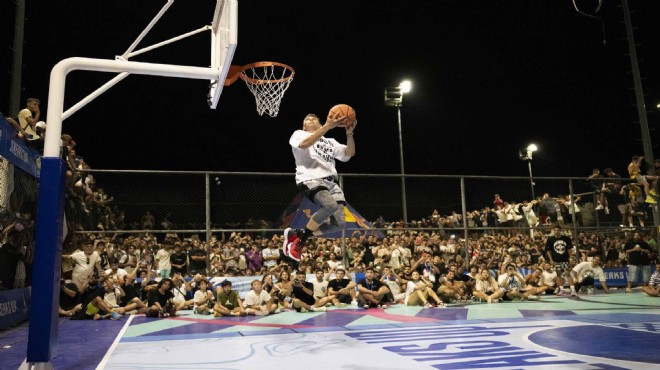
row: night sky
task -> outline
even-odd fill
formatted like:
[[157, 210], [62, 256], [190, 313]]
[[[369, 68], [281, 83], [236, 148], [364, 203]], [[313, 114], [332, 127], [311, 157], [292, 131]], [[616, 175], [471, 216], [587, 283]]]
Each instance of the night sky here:
[[[241, 80], [224, 90], [217, 111], [207, 108], [208, 81], [132, 75], [65, 121], [62, 129], [78, 142], [78, 152], [93, 168], [291, 172], [295, 171], [288, 138], [310, 111], [324, 117], [331, 106], [344, 102], [356, 108], [359, 124], [356, 130], [357, 155], [348, 163], [337, 166], [342, 173], [399, 173], [399, 148], [396, 109], [383, 104], [384, 89], [410, 78], [414, 90], [405, 96], [402, 111], [404, 156], [407, 173], [420, 174], [527, 176], [527, 165], [518, 159], [518, 150], [533, 142], [541, 148], [534, 156], [534, 176], [588, 176], [593, 168], [611, 167], [623, 175], [631, 154], [643, 154], [620, 1], [606, 1], [595, 19], [577, 13], [570, 0], [444, 1], [270, 1], [240, 0], [238, 43], [233, 65], [271, 59], [291, 66], [297, 71], [276, 118], [257, 116], [253, 97]], [[22, 102], [28, 97], [42, 98], [42, 117], [46, 118], [49, 73], [57, 61], [74, 56], [111, 59], [125, 51], [165, 2], [153, 0], [78, 1], [27, 2]], [[655, 20], [655, 1], [630, 0], [645, 94], [651, 129], [660, 121], [660, 113], [655, 107], [660, 98], [660, 28]], [[215, 1], [176, 1], [138, 49], [211, 23]], [[210, 33], [205, 33], [131, 59], [137, 61], [208, 66]], [[76, 71], [68, 75], [65, 110], [113, 77], [110, 73]], [[8, 46], [12, 41], [13, 8], [5, 3], [4, 28]], [[1, 110], [7, 112], [9, 77], [4, 73]], [[580, 9], [592, 14], [597, 2], [580, 0]], [[328, 135], [345, 142], [344, 130], [336, 129]], [[652, 141], [657, 143], [657, 132], [652, 131]]]

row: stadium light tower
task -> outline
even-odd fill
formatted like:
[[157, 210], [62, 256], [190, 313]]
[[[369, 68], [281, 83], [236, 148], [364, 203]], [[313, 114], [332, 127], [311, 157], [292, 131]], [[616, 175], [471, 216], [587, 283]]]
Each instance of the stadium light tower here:
[[386, 106], [396, 107], [397, 109], [400, 157], [400, 168], [402, 192], [403, 221], [406, 225], [408, 223], [405, 177], [402, 136], [401, 108], [402, 104], [403, 95], [410, 92], [413, 84], [407, 80], [400, 83], [399, 86], [395, 87], [386, 88], [384, 102]]
[[523, 150], [519, 150], [519, 159], [527, 161], [528, 165], [530, 182], [532, 199], [530, 200], [534, 200], [535, 198], [534, 184], [532, 172], [532, 164], [533, 153], [539, 149], [535, 144], [530, 144]]

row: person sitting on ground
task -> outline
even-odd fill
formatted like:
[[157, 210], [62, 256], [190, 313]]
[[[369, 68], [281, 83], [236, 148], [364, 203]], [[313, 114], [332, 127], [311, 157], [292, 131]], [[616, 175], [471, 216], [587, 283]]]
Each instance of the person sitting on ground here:
[[199, 289], [195, 292], [193, 300], [194, 302], [194, 306], [193, 313], [198, 314], [208, 315], [213, 313], [213, 308], [215, 304], [215, 298], [211, 290], [209, 290], [210, 284], [208, 280], [205, 278], [200, 281], [199, 285]]
[[482, 269], [479, 273], [475, 283], [475, 288], [473, 292], [474, 297], [486, 301], [490, 304], [494, 302], [499, 302], [499, 299], [504, 295], [504, 290], [499, 285], [496, 279], [490, 275], [490, 272], [486, 269]]
[[330, 270], [324, 278], [324, 271], [320, 268], [315, 268], [315, 277], [308, 281], [313, 284], [313, 294], [316, 299], [328, 298], [327, 302], [332, 302], [333, 297], [328, 297], [328, 289], [329, 277], [331, 272]]
[[329, 296], [332, 296], [332, 304], [337, 307], [342, 308], [356, 301], [355, 282], [348, 277], [346, 277], [346, 270], [340, 266], [335, 269], [335, 279], [330, 280], [328, 287]]
[[606, 282], [606, 278], [602, 268], [600, 265], [601, 261], [600, 256], [596, 256], [590, 261], [582, 262], [576, 265], [570, 272], [573, 276], [573, 280], [575, 281], [575, 292], [570, 293], [575, 297], [582, 287], [587, 286], [589, 294], [593, 291], [594, 277], [598, 278], [605, 293], [608, 294], [609, 292]]
[[536, 268], [529, 274], [524, 277], [524, 291], [532, 295], [538, 295], [542, 294], [548, 290], [548, 287], [543, 284], [542, 274], [543, 270], [540, 268]]
[[393, 298], [394, 302], [401, 303], [405, 300], [406, 296], [406, 292], [402, 289], [402, 285], [401, 280], [398, 275], [394, 272], [392, 267], [385, 266], [380, 280], [389, 288]]
[[563, 295], [563, 291], [562, 288], [564, 284], [564, 279], [559, 275], [557, 273], [550, 263], [544, 263], [543, 268], [541, 275], [541, 283], [546, 289], [546, 294], [553, 293], [557, 295]]
[[660, 261], [658, 261], [655, 266], [656, 268], [654, 272], [651, 276], [649, 280], [648, 285], [644, 285], [641, 290], [648, 295], [654, 297], [660, 297]]
[[[404, 303], [409, 306], [438, 307], [443, 307], [445, 306], [443, 302], [433, 290], [433, 284], [429, 281], [420, 276], [419, 271], [413, 271], [411, 280], [407, 282], [405, 294]], [[429, 302], [429, 297], [433, 299], [435, 303]]]
[[114, 320], [120, 319], [121, 315], [117, 312], [113, 312], [113, 307], [109, 306], [104, 300], [104, 296], [106, 292], [106, 285], [104, 281], [92, 276], [89, 280], [89, 282], [84, 284], [84, 293], [82, 294], [83, 310], [81, 311], [83, 319], [96, 320], [107, 318]]
[[172, 291], [173, 283], [171, 279], [165, 278], [158, 283], [156, 289], [149, 290], [146, 314], [147, 317], [169, 317], [176, 316], [177, 311], [177, 307], [173, 300], [174, 296]]
[[498, 284], [505, 290], [503, 298], [509, 301], [517, 301], [527, 299], [534, 300], [539, 298], [530, 292], [523, 291], [524, 278], [520, 275], [513, 264], [507, 264], [505, 272], [498, 277]]
[[60, 280], [60, 295], [58, 311], [60, 316], [74, 317], [73, 316], [82, 309], [81, 297], [77, 285], [71, 282], [67, 283], [66, 284], [64, 280]]
[[[174, 295], [173, 301], [179, 311], [193, 309], [194, 307], [194, 299], [192, 298], [198, 289], [193, 288], [190, 282], [185, 279], [179, 272], [172, 277], [172, 292]], [[195, 287], [198, 288], [200, 283], [203, 279], [200, 274], [197, 280], [193, 279], [191, 280]]]
[[302, 271], [297, 271], [295, 279], [292, 288], [294, 298], [292, 302], [293, 307], [299, 312], [307, 312], [309, 311], [322, 312], [326, 311], [325, 304], [331, 301], [328, 297], [319, 298], [314, 296], [314, 287], [312, 283], [305, 281], [306, 274]]
[[224, 280], [221, 284], [221, 286], [217, 288], [217, 300], [213, 309], [214, 315], [215, 317], [226, 316], [246, 316], [247, 314], [243, 307], [243, 304], [237, 291], [232, 289], [232, 282], [228, 280]]
[[278, 310], [278, 306], [270, 294], [263, 290], [262, 282], [259, 280], [253, 280], [251, 284], [251, 289], [247, 294], [243, 303], [244, 308], [246, 309], [245, 312], [249, 315], [263, 316], [274, 313]]
[[445, 276], [441, 277], [439, 282], [439, 286], [436, 291], [437, 295], [443, 299], [450, 302], [455, 300], [456, 301], [467, 302], [467, 297], [465, 293], [465, 288], [464, 283], [455, 279], [456, 275], [455, 271], [449, 270]]
[[365, 269], [365, 277], [358, 282], [358, 291], [357, 300], [359, 306], [365, 309], [376, 307], [387, 308], [389, 304], [387, 297], [391, 290], [379, 280], [375, 278], [375, 272], [373, 267], [370, 266]]

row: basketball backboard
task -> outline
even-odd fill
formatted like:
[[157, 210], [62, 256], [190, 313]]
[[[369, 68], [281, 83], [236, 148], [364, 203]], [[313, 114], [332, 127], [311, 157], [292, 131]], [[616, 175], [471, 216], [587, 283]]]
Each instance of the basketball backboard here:
[[224, 86], [224, 82], [227, 76], [233, 58], [237, 43], [238, 8], [238, 4], [237, 0], [217, 0], [211, 31], [211, 68], [219, 70], [218, 78], [210, 81], [210, 88], [208, 98], [208, 102], [211, 109], [215, 109], [217, 105]]

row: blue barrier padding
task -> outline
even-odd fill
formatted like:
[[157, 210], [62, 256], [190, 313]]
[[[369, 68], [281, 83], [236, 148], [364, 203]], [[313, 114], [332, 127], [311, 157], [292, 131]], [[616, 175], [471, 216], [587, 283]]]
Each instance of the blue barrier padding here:
[[8, 328], [26, 320], [28, 318], [30, 305], [30, 293], [31, 287], [10, 290], [0, 292], [0, 330]]
[[30, 319], [27, 356], [27, 363], [46, 363], [57, 354], [58, 328], [59, 283], [61, 268], [63, 234], [64, 202], [64, 184], [66, 169], [61, 158], [57, 157], [49, 157], [42, 160], [41, 177], [37, 212], [35, 253], [33, 267], [32, 308], [30, 312]]
[[15, 128], [6, 122], [5, 118], [0, 115], [0, 155], [16, 166], [35, 177], [39, 179], [39, 170], [41, 159], [39, 152], [27, 145], [24, 139], [17, 136], [18, 133]]

